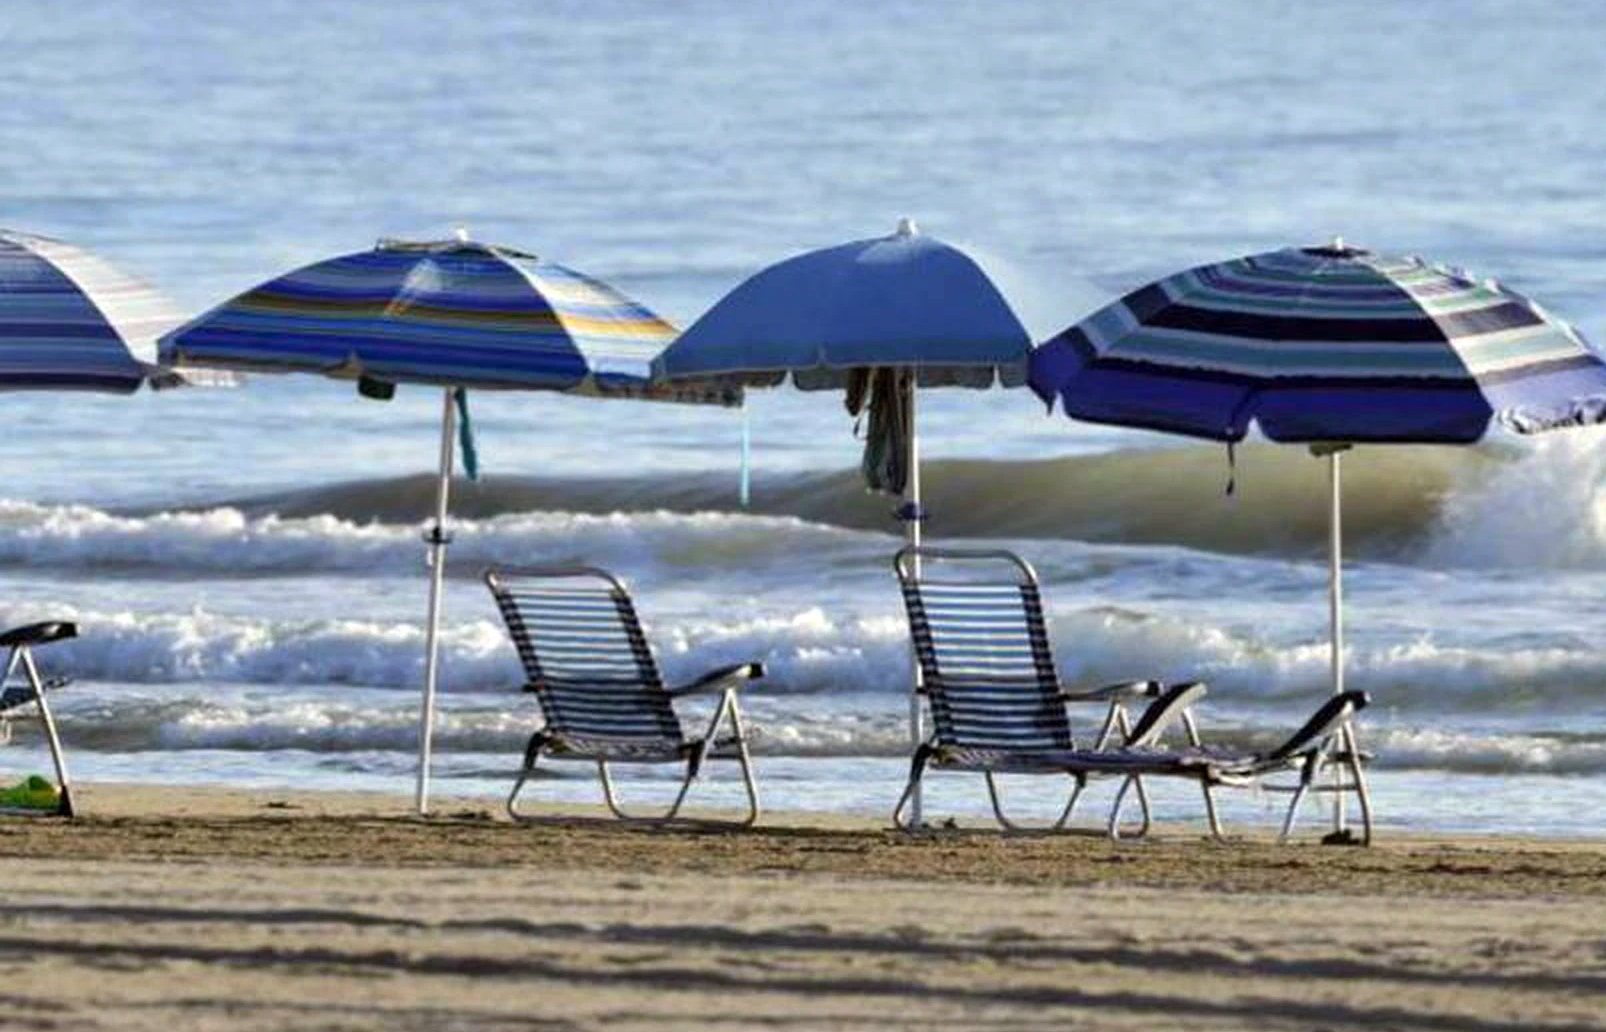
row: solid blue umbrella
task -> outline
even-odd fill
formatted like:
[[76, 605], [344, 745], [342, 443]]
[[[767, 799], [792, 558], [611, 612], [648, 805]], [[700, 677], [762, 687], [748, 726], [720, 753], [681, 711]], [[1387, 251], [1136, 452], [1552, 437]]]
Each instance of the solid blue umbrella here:
[[[777, 385], [788, 379], [802, 390], [845, 389], [855, 413], [868, 401], [870, 424], [863, 467], [870, 487], [904, 496], [898, 513], [911, 546], [921, 542], [919, 443], [915, 417], [916, 386], [1021, 386], [1031, 337], [980, 256], [917, 231], [913, 222], [904, 218], [894, 234], [807, 252], [767, 267], [737, 286], [680, 335], [654, 362], [654, 374], [668, 382], [736, 387]], [[921, 741], [919, 694], [911, 697], [911, 728], [916, 745]]]
[[738, 404], [740, 391], [723, 388], [676, 388], [650, 382], [650, 361], [674, 335], [674, 328], [642, 305], [600, 281], [524, 251], [473, 242], [460, 232], [456, 240], [421, 242], [382, 240], [373, 248], [321, 261], [268, 281], [212, 309], [161, 339], [163, 358], [189, 365], [282, 372], [301, 371], [354, 380], [365, 395], [388, 398], [398, 382], [443, 387], [439, 468], [434, 524], [427, 534], [431, 574], [426, 633], [425, 681], [420, 718], [417, 808], [426, 813], [434, 706], [438, 677], [438, 640], [447, 536], [445, 529], [454, 456], [453, 435], [461, 412], [465, 464], [473, 476], [473, 453], [467, 429], [466, 388], [546, 390], [601, 396]]
[[1190, 269], [1140, 288], [1060, 333], [1030, 356], [1030, 387], [1052, 406], [1057, 398], [1066, 414], [1088, 421], [1160, 430], [1232, 443], [1242, 440], [1252, 423], [1275, 442], [1304, 442], [1329, 459], [1330, 502], [1330, 660], [1333, 691], [1343, 691], [1340, 453], [1357, 443], [1471, 443], [1498, 424], [1523, 433], [1606, 421], [1606, 364], [1575, 330], [1526, 298], [1493, 281], [1413, 257], [1386, 257], [1336, 241], [1326, 246], [1286, 249]]

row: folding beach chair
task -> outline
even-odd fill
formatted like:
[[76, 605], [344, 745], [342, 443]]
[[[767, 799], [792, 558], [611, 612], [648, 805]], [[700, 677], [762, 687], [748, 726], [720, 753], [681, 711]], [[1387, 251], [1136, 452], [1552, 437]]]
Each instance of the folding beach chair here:
[[[740, 766], [749, 806], [741, 827], [757, 821], [760, 804], [737, 698], [738, 687], [765, 674], [761, 663], [742, 663], [719, 668], [678, 689], [665, 686], [625, 585], [607, 571], [589, 566], [557, 565], [491, 569], [484, 578], [498, 605], [526, 673], [525, 689], [537, 695], [546, 723], [530, 737], [521, 769], [505, 805], [513, 819], [528, 819], [518, 810], [518, 796], [543, 756], [595, 761], [609, 810], [620, 819], [668, 821], [675, 818], [706, 760], [735, 760]], [[618, 763], [683, 762], [684, 777], [674, 801], [663, 815], [644, 817], [625, 812], [618, 801], [608, 765]], [[688, 739], [671, 702], [694, 693], [719, 693], [719, 702], [702, 736]]]
[[[22, 626], [0, 633], [0, 648], [10, 649], [0, 681], [0, 745], [11, 742], [14, 720], [36, 716], [42, 726], [50, 750], [57, 779], [56, 805], [52, 808], [0, 805], [0, 813], [26, 816], [55, 815], [71, 817], [74, 813], [65, 756], [47, 698], [48, 692], [67, 684], [65, 678], [46, 680], [42, 678], [32, 654], [33, 647], [76, 637], [78, 628], [72, 622], [52, 621]], [[23, 683], [9, 684], [19, 667], [26, 678]]]
[[[1370, 845], [1373, 832], [1373, 814], [1363, 766], [1369, 757], [1358, 749], [1353, 717], [1371, 701], [1365, 692], [1351, 690], [1329, 697], [1300, 728], [1276, 748], [1260, 752], [1244, 752], [1193, 743], [1188, 748], [1167, 752], [1144, 745], [1104, 753], [1065, 757], [1068, 768], [1083, 774], [1118, 774], [1186, 777], [1200, 782], [1209, 800], [1214, 786], [1241, 787], [1257, 786], [1263, 791], [1290, 793], [1292, 797], [1281, 827], [1279, 842], [1289, 839], [1302, 802], [1311, 794], [1354, 793], [1362, 819], [1361, 845]], [[1293, 771], [1298, 778], [1290, 784], [1266, 783], [1267, 776]], [[1323, 841], [1346, 843], [1354, 841], [1342, 827]], [[1219, 839], [1223, 835], [1212, 807], [1210, 813], [1212, 834]], [[1322, 777], [1330, 768], [1337, 776], [1329, 782]]]
[[[1106, 702], [1104, 722], [1089, 749], [1150, 746], [1179, 719], [1193, 745], [1200, 741], [1189, 707], [1206, 693], [1203, 683], [1189, 682], [1168, 687], [1151, 680], [1128, 682], [1086, 691], [1070, 691], [1059, 683], [1035, 572], [1027, 562], [1009, 551], [905, 547], [894, 560], [934, 731], [915, 751], [909, 780], [894, 812], [894, 823], [905, 829], [908, 806], [927, 768], [984, 773], [994, 815], [1001, 826], [1015, 831], [1024, 827], [1007, 816], [995, 777], [1003, 773], [1068, 775], [1074, 786], [1051, 831], [1066, 827], [1090, 775], [1069, 769], [1065, 757], [1081, 755], [1071, 731], [1068, 703]], [[1142, 814], [1139, 836], [1151, 827], [1150, 805], [1140, 774], [1130, 775], [1127, 783], [1138, 791]], [[1127, 704], [1142, 701], [1147, 707], [1135, 725], [1130, 720]], [[1125, 785], [1109, 818], [1113, 835], [1118, 825]], [[1206, 800], [1214, 823], [1214, 803], [1206, 787]]]

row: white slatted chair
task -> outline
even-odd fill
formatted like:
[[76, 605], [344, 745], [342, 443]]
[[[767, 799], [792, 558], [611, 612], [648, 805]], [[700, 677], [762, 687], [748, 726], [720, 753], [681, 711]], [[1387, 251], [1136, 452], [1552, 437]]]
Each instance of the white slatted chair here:
[[[1005, 829], [1020, 830], [1025, 826], [1006, 815], [995, 776], [1017, 773], [1068, 776], [1073, 783], [1067, 803], [1050, 830], [1062, 830], [1069, 822], [1090, 775], [1068, 769], [1064, 757], [1079, 754], [1067, 711], [1068, 703], [1095, 702], [1108, 704], [1103, 723], [1089, 749], [1149, 746], [1180, 719], [1192, 745], [1199, 742], [1189, 707], [1206, 692], [1203, 683], [1191, 682], [1168, 687], [1152, 680], [1125, 682], [1087, 691], [1070, 691], [1060, 684], [1046, 627], [1036, 573], [1026, 561], [1006, 550], [911, 548], [900, 549], [894, 561], [908, 615], [914, 647], [933, 724], [932, 735], [915, 751], [909, 780], [894, 812], [894, 823], [905, 828], [907, 808], [928, 766], [945, 770], [984, 773], [995, 818]], [[1152, 820], [1148, 797], [1139, 772], [1128, 777], [1139, 798], [1143, 819], [1135, 834], [1147, 833]], [[1124, 785], [1108, 821], [1111, 835], [1117, 835]], [[1147, 708], [1136, 724], [1131, 723], [1127, 704], [1143, 700]], [[1217, 820], [1209, 785], [1204, 791], [1213, 829]], [[916, 574], [916, 568], [930, 565], [937, 575]]]
[[[758, 820], [760, 803], [737, 697], [739, 686], [764, 675], [761, 663], [721, 666], [686, 686], [666, 688], [626, 587], [608, 571], [588, 566], [554, 565], [491, 569], [483, 576], [500, 610], [526, 674], [525, 689], [537, 695], [546, 723], [530, 737], [521, 769], [506, 803], [510, 817], [529, 820], [518, 808], [518, 797], [543, 756], [595, 761], [609, 810], [621, 819], [661, 822], [675, 819], [706, 760], [733, 760], [740, 765], [748, 803], [746, 817], [736, 823], [744, 827]], [[620, 805], [609, 768], [610, 763], [658, 763], [683, 762], [686, 774], [668, 811], [653, 817], [629, 813]], [[701, 738], [687, 737], [672, 704], [673, 699], [696, 693], [719, 693], [719, 703]]]

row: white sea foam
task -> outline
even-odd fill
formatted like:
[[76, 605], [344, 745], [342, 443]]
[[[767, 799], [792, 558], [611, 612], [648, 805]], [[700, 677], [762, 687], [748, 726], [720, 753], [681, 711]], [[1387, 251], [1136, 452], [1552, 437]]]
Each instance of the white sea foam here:
[[1535, 441], [1526, 455], [1493, 471], [1490, 475], [1461, 483], [1447, 500], [1424, 557], [1429, 561], [1455, 566], [1606, 570], [1606, 428], [1588, 428], [1554, 433]]
[[[324, 618], [264, 619], [196, 609], [180, 612], [99, 611], [52, 606], [0, 612], [0, 620], [65, 618], [79, 621], [83, 637], [40, 651], [43, 663], [91, 680], [137, 684], [237, 684], [414, 689], [422, 679], [423, 634], [420, 622]], [[1284, 708], [1285, 701], [1318, 698], [1327, 683], [1327, 647], [1317, 640], [1280, 645], [1224, 627], [1106, 607], [1056, 610], [1054, 624], [1065, 680], [1077, 685], [1144, 676], [1205, 679], [1222, 706]], [[908, 635], [902, 616], [892, 611], [834, 615], [819, 607], [747, 615], [734, 606], [726, 613], [657, 620], [648, 629], [671, 681], [689, 679], [720, 663], [762, 660], [770, 671], [762, 692], [783, 695], [871, 694], [892, 698], [908, 688]], [[1373, 692], [1376, 705], [1408, 713], [1476, 713], [1577, 711], [1606, 699], [1606, 655], [1584, 646], [1525, 649], [1442, 645], [1425, 639], [1397, 646], [1353, 648], [1349, 657], [1350, 685]], [[447, 622], [441, 634], [444, 691], [490, 691], [523, 683], [517, 660], [499, 624], [490, 618]]]
[[[322, 514], [303, 517], [249, 516], [235, 507], [137, 516], [117, 515], [82, 505], [46, 506], [24, 501], [0, 500], [0, 565], [153, 571], [171, 575], [289, 574], [319, 572], [385, 575], [415, 573], [422, 564], [421, 525], [359, 522]], [[537, 512], [452, 522], [451, 562], [469, 571], [511, 557], [555, 562], [598, 553], [631, 564], [718, 565], [746, 564], [763, 555], [782, 556], [778, 538], [795, 550], [840, 546], [857, 538], [853, 533], [792, 518], [710, 513], [679, 514], [663, 512], [618, 513], [601, 515]]]

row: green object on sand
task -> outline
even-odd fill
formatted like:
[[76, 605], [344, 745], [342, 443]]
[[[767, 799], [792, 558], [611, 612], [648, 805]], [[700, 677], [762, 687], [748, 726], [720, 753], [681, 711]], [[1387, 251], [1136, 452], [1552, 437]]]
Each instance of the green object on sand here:
[[0, 807], [35, 809], [54, 809], [59, 803], [60, 794], [58, 788], [47, 779], [39, 775], [32, 775], [18, 783], [0, 790]]

